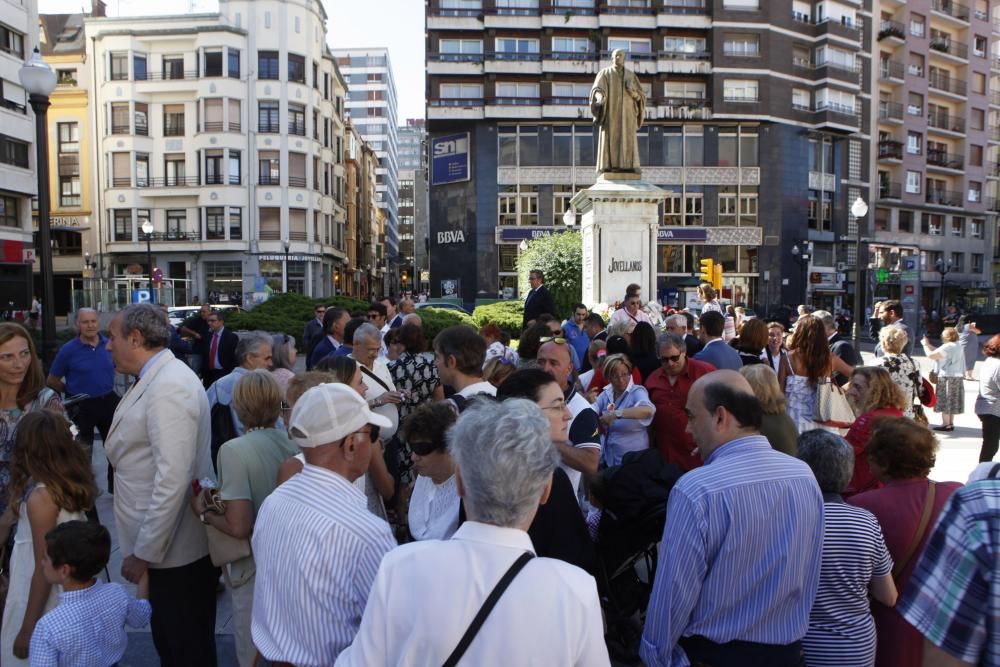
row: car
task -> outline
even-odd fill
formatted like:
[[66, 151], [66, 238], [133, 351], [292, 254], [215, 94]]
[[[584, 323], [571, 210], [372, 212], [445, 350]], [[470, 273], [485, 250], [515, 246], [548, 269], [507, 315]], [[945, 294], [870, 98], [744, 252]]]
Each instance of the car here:
[[450, 302], [436, 301], [428, 301], [426, 302], [418, 303], [414, 304], [417, 309], [430, 307], [442, 309], [453, 310], [467, 314], [467, 311], [462, 307], [456, 304]]
[[[177, 307], [168, 307], [168, 317], [170, 324], [176, 327], [180, 327], [184, 321], [197, 314], [200, 310], [201, 306], [181, 306]], [[232, 304], [214, 304], [210, 306], [213, 311], [229, 311], [240, 312], [240, 307]]]

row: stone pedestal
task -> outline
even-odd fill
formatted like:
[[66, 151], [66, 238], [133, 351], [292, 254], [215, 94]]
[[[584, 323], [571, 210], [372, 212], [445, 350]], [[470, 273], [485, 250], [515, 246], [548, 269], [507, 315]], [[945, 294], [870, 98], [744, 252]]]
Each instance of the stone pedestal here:
[[644, 302], [656, 296], [657, 236], [660, 219], [658, 206], [669, 194], [657, 186], [644, 182], [636, 175], [624, 178], [616, 174], [609, 177], [601, 176], [593, 186], [578, 193], [572, 198], [571, 205], [582, 217], [583, 261], [582, 302], [590, 308], [599, 303], [612, 304], [623, 299], [628, 285], [634, 283], [641, 285]]

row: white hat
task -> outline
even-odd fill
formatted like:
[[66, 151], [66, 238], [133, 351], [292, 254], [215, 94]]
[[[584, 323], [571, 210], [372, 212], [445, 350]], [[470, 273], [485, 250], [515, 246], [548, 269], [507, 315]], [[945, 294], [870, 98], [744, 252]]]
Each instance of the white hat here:
[[364, 398], [348, 385], [337, 383], [329, 383], [316, 386], [306, 391], [295, 404], [289, 423], [289, 433], [300, 448], [312, 448], [339, 441], [348, 435], [357, 431], [367, 424], [388, 428], [393, 424], [389, 419], [371, 411]]

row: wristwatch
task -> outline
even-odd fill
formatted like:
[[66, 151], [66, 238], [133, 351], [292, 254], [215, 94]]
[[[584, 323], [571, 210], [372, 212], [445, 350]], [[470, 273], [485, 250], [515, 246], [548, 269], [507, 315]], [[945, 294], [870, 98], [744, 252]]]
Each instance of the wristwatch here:
[[380, 407], [382, 404], [382, 399], [380, 398], [375, 398], [373, 399], [372, 400], [372, 407]]
[[619, 408], [614, 411], [614, 414], [617, 419], [619, 419], [623, 418], [623, 409]]
[[205, 525], [209, 525], [209, 524], [205, 518], [206, 514], [205, 512], [201, 512], [199, 516], [200, 521]]

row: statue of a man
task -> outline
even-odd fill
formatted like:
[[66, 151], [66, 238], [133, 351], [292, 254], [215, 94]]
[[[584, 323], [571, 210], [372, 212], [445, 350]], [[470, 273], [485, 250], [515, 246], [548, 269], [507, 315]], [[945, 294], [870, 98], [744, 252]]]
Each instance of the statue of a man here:
[[625, 68], [625, 51], [617, 48], [612, 54], [613, 63], [598, 73], [590, 92], [589, 101], [595, 124], [599, 127], [599, 138], [596, 168], [597, 173], [612, 172], [640, 172], [640, 167], [637, 134], [644, 121], [646, 98], [636, 74]]

